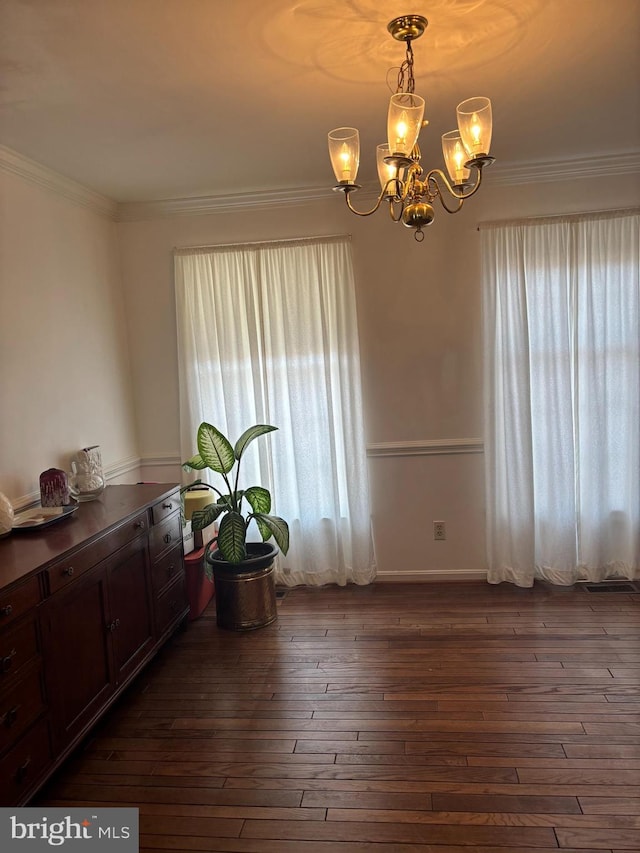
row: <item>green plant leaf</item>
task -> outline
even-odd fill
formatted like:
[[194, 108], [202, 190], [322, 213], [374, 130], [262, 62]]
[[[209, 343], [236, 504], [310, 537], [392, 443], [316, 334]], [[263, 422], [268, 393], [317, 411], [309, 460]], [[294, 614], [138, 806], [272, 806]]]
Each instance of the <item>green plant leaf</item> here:
[[203, 422], [198, 429], [197, 438], [197, 443], [199, 454], [207, 466], [217, 473], [226, 474], [230, 472], [235, 463], [234, 450], [227, 438], [217, 429], [210, 424]]
[[289, 548], [289, 528], [287, 522], [283, 519], [279, 517], [260, 513], [256, 513], [253, 517], [255, 518], [264, 541], [273, 536], [281, 552], [286, 555]]
[[262, 435], [278, 429], [278, 428], [270, 425], [262, 424], [258, 424], [246, 429], [235, 444], [234, 452], [236, 460], [240, 460], [241, 457], [248, 444], [256, 438]]
[[200, 454], [196, 454], [190, 459], [182, 463], [182, 469], [187, 472], [191, 470], [202, 470], [206, 468], [208, 464], [201, 458]]
[[260, 516], [252, 515], [251, 518], [255, 519], [258, 528], [263, 542], [268, 541], [272, 537], [273, 533], [271, 528], [264, 522]]
[[240, 511], [242, 499], [244, 494], [244, 490], [238, 490], [230, 494], [221, 495], [217, 500], [216, 503], [223, 506], [227, 512]]
[[205, 547], [203, 562], [206, 576], [208, 580], [212, 582], [214, 581], [213, 570], [208, 558], [211, 551], [217, 547], [217, 539], [215, 538], [210, 540]]
[[234, 512], [228, 512], [223, 518], [220, 524], [218, 535], [218, 547], [224, 559], [228, 562], [234, 564], [242, 562], [246, 557], [246, 523], [241, 514]]
[[250, 505], [254, 513], [269, 513], [271, 509], [271, 497], [269, 491], [263, 487], [253, 486], [244, 491], [244, 496]]
[[192, 522], [192, 530], [199, 531], [207, 527], [215, 521], [220, 515], [226, 511], [226, 507], [216, 504], [210, 504], [203, 508], [193, 511], [191, 520]]

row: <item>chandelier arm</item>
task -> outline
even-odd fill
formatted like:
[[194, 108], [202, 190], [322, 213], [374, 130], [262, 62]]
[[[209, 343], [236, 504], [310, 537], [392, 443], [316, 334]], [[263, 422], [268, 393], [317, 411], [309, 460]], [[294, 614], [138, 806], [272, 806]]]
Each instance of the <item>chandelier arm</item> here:
[[[403, 200], [398, 200], [398, 196], [388, 196], [389, 208], [389, 213], [391, 218], [393, 222], [399, 222], [401, 219], [403, 211], [405, 206]], [[399, 211], [397, 215], [395, 213], [395, 204], [399, 204]]]
[[[444, 174], [441, 170], [435, 169], [429, 172], [426, 177], [425, 186], [429, 187], [431, 201], [438, 197], [444, 209], [449, 213], [453, 214], [458, 212], [462, 207], [464, 199], [460, 198], [453, 190], [449, 182]], [[443, 190], [438, 180], [440, 179], [445, 183], [445, 188], [452, 197], [458, 199], [458, 205], [454, 208], [450, 208], [445, 201]]]
[[477, 176], [475, 184], [466, 192], [458, 195], [456, 192], [456, 196], [464, 200], [474, 195], [478, 190], [481, 184], [482, 180], [483, 171], [483, 167], [474, 163], [469, 167], [475, 169], [477, 172]]
[[465, 192], [456, 192], [453, 188], [445, 174], [441, 170], [435, 169], [430, 171], [427, 177], [429, 179], [433, 174], [436, 185], [440, 189], [439, 183], [435, 178], [437, 177], [443, 181], [448, 192], [455, 198], [463, 201], [474, 195], [478, 190], [482, 182], [483, 166], [472, 162], [470, 168], [475, 169], [477, 174], [475, 183]]
[[350, 196], [350, 192], [345, 192], [345, 200], [350, 211], [359, 216], [363, 216], [363, 217], [371, 215], [378, 210], [385, 196], [385, 191], [389, 181], [382, 190], [373, 208], [368, 211], [359, 211], [351, 204], [349, 196]]

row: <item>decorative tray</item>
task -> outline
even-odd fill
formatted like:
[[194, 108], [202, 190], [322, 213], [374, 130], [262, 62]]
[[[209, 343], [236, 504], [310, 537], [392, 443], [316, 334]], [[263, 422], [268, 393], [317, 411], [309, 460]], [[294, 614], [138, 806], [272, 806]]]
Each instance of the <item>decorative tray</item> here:
[[12, 527], [13, 531], [31, 531], [45, 527], [60, 521], [70, 516], [78, 509], [78, 504], [61, 507], [34, 507], [15, 515]]

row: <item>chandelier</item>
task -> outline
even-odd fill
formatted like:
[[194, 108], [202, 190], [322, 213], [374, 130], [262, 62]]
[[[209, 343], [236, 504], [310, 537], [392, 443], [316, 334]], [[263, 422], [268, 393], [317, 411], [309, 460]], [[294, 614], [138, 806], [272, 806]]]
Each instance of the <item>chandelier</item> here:
[[449, 177], [440, 169], [423, 170], [418, 142], [419, 131], [429, 122], [423, 120], [425, 103], [423, 98], [415, 94], [414, 65], [412, 42], [423, 34], [428, 24], [427, 18], [419, 15], [408, 15], [395, 18], [386, 27], [393, 38], [406, 43], [406, 57], [399, 69], [396, 92], [390, 99], [387, 123], [388, 142], [377, 146], [376, 159], [381, 190], [373, 209], [359, 212], [351, 203], [350, 194], [361, 187], [355, 182], [360, 158], [359, 132], [356, 128], [344, 127], [333, 130], [328, 135], [330, 160], [338, 183], [333, 190], [344, 192], [348, 209], [360, 216], [368, 216], [376, 212], [386, 199], [392, 220], [413, 229], [415, 238], [419, 242], [424, 239], [423, 228], [432, 223], [434, 218], [433, 203], [437, 198], [448, 213], [458, 213], [466, 200], [476, 193], [481, 184], [483, 168], [495, 160], [489, 155], [492, 127], [491, 101], [484, 97], [475, 97], [464, 101], [457, 106], [458, 128], [442, 135], [442, 150]]

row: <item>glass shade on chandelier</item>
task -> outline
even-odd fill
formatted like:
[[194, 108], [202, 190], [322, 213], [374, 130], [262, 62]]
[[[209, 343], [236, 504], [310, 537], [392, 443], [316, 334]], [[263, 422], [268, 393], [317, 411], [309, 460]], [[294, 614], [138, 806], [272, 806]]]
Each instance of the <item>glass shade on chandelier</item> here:
[[480, 157], [488, 156], [491, 141], [492, 129], [492, 111], [490, 99], [483, 97], [474, 97], [460, 103], [456, 109], [458, 126], [463, 145], [470, 159]]
[[463, 144], [459, 130], [453, 130], [442, 135], [442, 149], [446, 167], [452, 183], [454, 186], [462, 186], [467, 183], [470, 175], [470, 169], [465, 166], [465, 164], [469, 158], [468, 154]]
[[412, 93], [399, 92], [393, 95], [390, 100], [387, 122], [387, 133], [388, 143], [391, 154], [397, 156], [410, 157], [418, 138], [424, 116], [425, 102], [423, 98]]
[[420, 162], [422, 158], [418, 142], [420, 131], [428, 122], [424, 121], [425, 101], [414, 89], [412, 41], [422, 35], [428, 24], [424, 16], [408, 15], [392, 20], [387, 28], [394, 38], [406, 43], [406, 58], [399, 69], [397, 90], [390, 98], [387, 119], [387, 142], [376, 146], [376, 163], [381, 189], [376, 205], [370, 211], [359, 211], [351, 204], [350, 193], [360, 188], [355, 182], [360, 158], [359, 135], [356, 128], [339, 128], [329, 133], [329, 154], [338, 184], [333, 188], [343, 192], [349, 209], [357, 215], [367, 216], [375, 212], [384, 200], [388, 201], [391, 218], [413, 229], [417, 240], [423, 240], [423, 229], [435, 219], [432, 203], [437, 198], [448, 213], [458, 212], [466, 199], [477, 191], [481, 182], [483, 168], [495, 160], [489, 154], [492, 131], [492, 112], [490, 99], [484, 97], [474, 97], [460, 103], [456, 110], [458, 128], [442, 135], [442, 150], [448, 176], [440, 169], [424, 170]]
[[330, 131], [329, 136], [329, 149], [330, 157], [336, 178], [339, 184], [354, 184], [356, 179], [359, 166], [360, 149], [359, 132], [356, 128], [344, 127]]
[[393, 183], [389, 183], [396, 180], [398, 173], [398, 167], [391, 161], [390, 154], [389, 145], [385, 143], [377, 146], [376, 153], [376, 159], [378, 176], [382, 191], [392, 196], [394, 194]]

